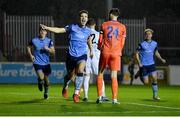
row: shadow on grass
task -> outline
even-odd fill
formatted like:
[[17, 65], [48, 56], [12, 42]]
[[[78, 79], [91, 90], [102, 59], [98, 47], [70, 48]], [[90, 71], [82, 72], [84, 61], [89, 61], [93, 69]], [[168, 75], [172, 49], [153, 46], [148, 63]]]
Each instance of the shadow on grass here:
[[12, 104], [27, 104], [40, 103], [46, 100], [44, 99], [34, 99], [30, 100], [20, 101], [12, 102]]

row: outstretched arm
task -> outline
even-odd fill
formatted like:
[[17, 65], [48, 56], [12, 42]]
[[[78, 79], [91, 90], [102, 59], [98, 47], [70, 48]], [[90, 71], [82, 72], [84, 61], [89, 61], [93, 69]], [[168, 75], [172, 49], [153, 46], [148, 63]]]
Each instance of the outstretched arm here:
[[58, 33], [65, 33], [66, 31], [66, 29], [65, 28], [51, 27], [45, 26], [47, 25], [40, 24], [40, 25], [42, 28], [47, 30], [51, 32]]

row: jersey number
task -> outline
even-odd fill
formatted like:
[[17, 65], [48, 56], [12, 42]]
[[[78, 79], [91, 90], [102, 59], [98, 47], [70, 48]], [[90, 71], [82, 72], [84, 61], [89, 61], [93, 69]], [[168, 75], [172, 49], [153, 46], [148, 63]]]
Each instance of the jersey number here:
[[113, 28], [112, 26], [108, 26], [107, 28], [109, 32], [107, 34], [108, 39], [111, 39], [113, 35], [117, 38], [115, 39], [117, 39], [119, 31], [119, 29], [118, 28], [114, 29]]
[[92, 36], [92, 44], [96, 43], [95, 36], [95, 34], [90, 35]]

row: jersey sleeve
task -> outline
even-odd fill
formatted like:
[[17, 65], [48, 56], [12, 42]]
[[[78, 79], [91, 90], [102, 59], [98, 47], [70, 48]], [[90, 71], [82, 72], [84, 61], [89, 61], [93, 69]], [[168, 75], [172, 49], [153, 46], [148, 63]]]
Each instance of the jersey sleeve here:
[[158, 49], [158, 45], [156, 41], [155, 50], [153, 51], [157, 51]]
[[103, 37], [104, 33], [103, 30], [103, 26], [102, 24], [99, 36], [98, 45], [98, 49], [101, 49], [103, 45]]
[[124, 24], [123, 29], [123, 33], [122, 31], [123, 38], [126, 38], [126, 26]]
[[125, 43], [126, 35], [126, 29], [125, 25], [123, 25], [122, 36], [121, 44], [121, 48], [123, 48]]
[[49, 43], [49, 48], [53, 47], [54, 45], [53, 41], [51, 39]]
[[139, 51], [143, 50], [142, 49], [142, 45], [140, 44], [138, 44], [138, 46], [136, 50]]
[[33, 46], [33, 39], [32, 39], [28, 42], [28, 46]]
[[72, 25], [67, 25], [64, 27], [67, 32], [71, 32], [70, 31], [72, 27]]

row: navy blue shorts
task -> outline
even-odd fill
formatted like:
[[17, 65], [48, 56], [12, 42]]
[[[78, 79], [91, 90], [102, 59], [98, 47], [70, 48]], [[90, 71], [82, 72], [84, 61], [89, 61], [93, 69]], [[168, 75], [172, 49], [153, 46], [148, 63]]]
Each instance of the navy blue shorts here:
[[154, 72], [156, 72], [156, 68], [155, 64], [152, 65], [144, 66], [140, 68], [140, 73], [141, 71], [142, 76], [146, 76], [150, 75]]
[[68, 54], [67, 55], [66, 62], [66, 66], [67, 72], [71, 72], [74, 68], [76, 68], [78, 64], [82, 61], [86, 61], [87, 59], [87, 55], [85, 54], [79, 57], [74, 57]]
[[36, 72], [38, 71], [42, 71], [44, 74], [48, 76], [50, 73], [51, 75], [51, 68], [50, 64], [46, 65], [42, 65], [34, 64], [33, 65]]

